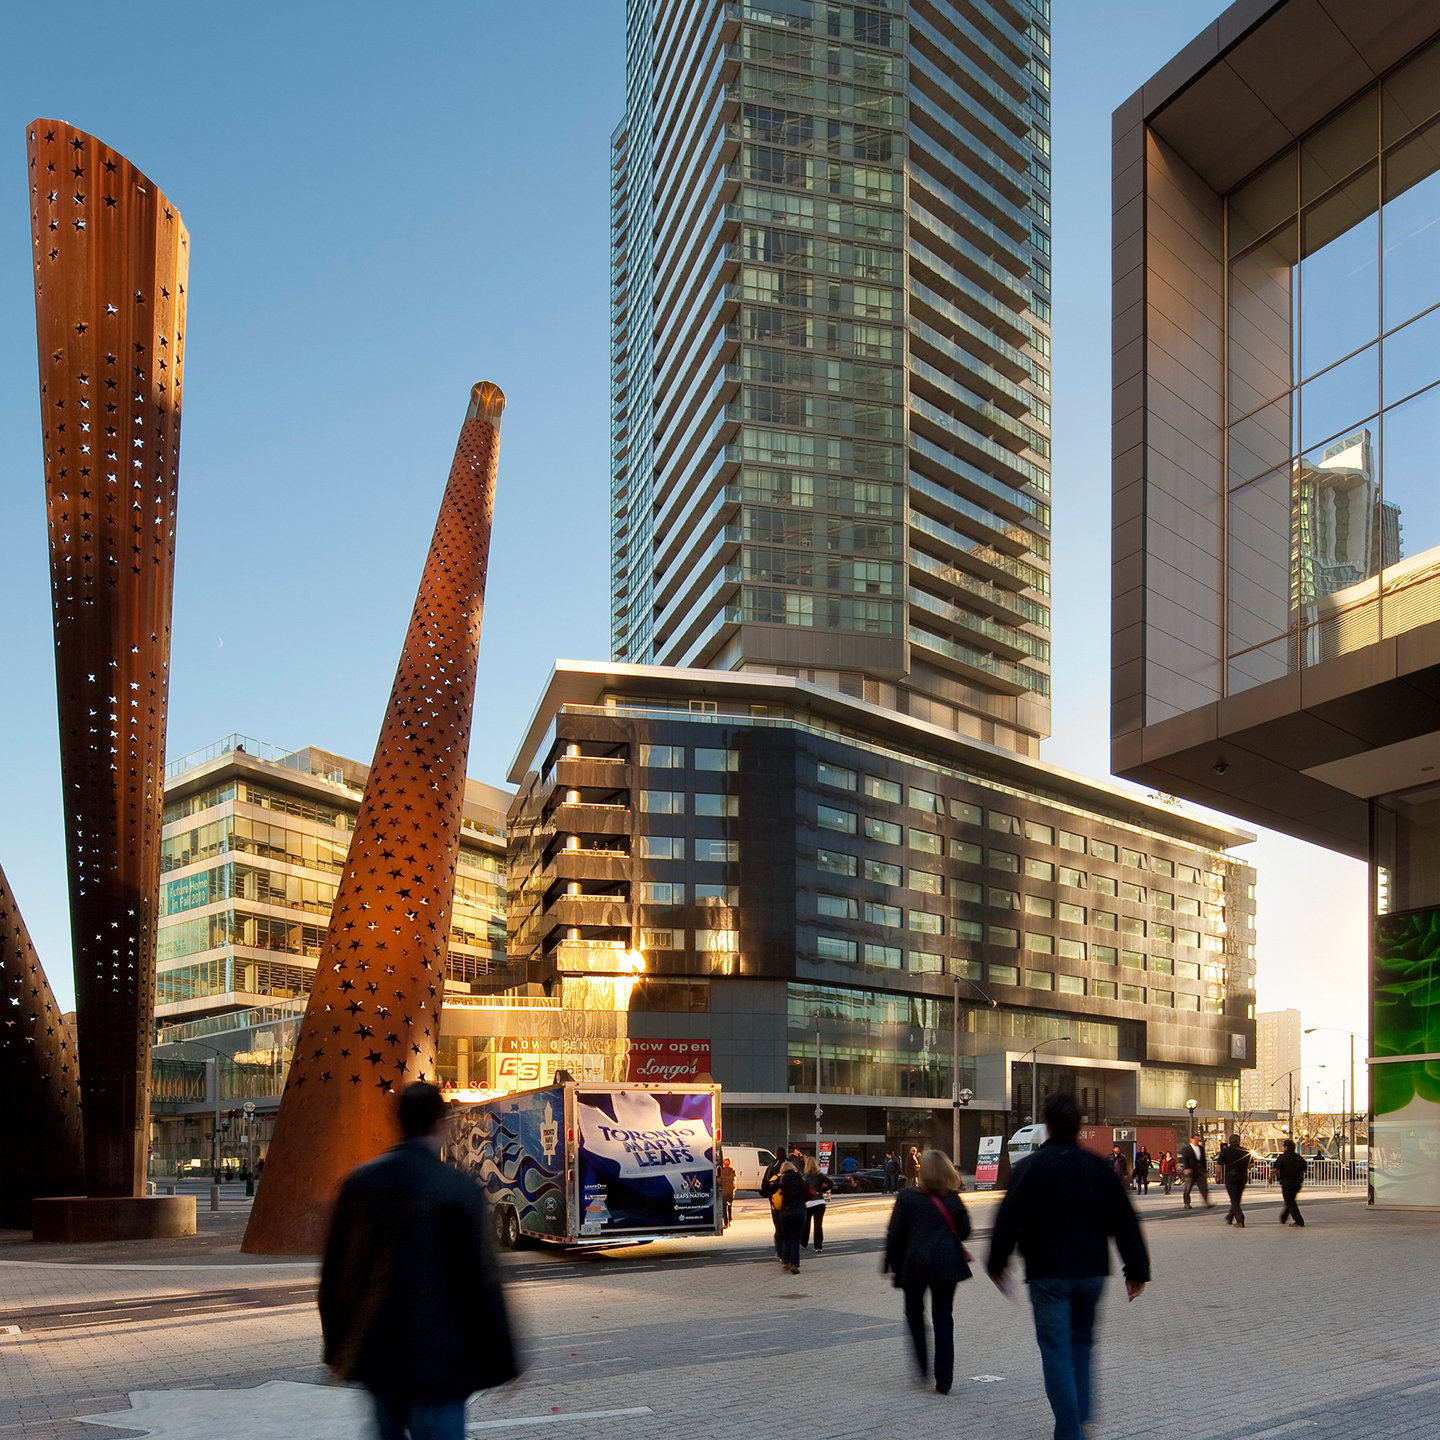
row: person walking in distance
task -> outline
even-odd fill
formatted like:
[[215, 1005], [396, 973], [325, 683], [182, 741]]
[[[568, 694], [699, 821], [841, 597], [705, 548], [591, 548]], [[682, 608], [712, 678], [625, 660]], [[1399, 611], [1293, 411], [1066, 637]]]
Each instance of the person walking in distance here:
[[777, 1260], [782, 1260], [782, 1243], [779, 1207], [774, 1201], [775, 1187], [781, 1168], [786, 1162], [783, 1157], [773, 1159], [762, 1174], [760, 1194], [771, 1201], [771, 1215], [774, 1234], [774, 1249]]
[[1159, 1163], [1159, 1173], [1164, 1193], [1167, 1197], [1171, 1194], [1177, 1171], [1177, 1166], [1175, 1158], [1172, 1152], [1165, 1150]]
[[905, 1181], [908, 1187], [915, 1187], [918, 1183], [920, 1155], [917, 1146], [912, 1145], [905, 1158], [904, 1168], [905, 1172]]
[[887, 1151], [883, 1163], [884, 1185], [885, 1193], [895, 1193], [898, 1188], [898, 1179], [900, 1171], [900, 1164], [892, 1149]]
[[1123, 1187], [1129, 1188], [1127, 1184], [1130, 1170], [1129, 1163], [1118, 1144], [1112, 1146], [1112, 1151], [1108, 1161], [1112, 1171], [1120, 1181]]
[[1208, 1208], [1214, 1208], [1214, 1203], [1209, 1197], [1206, 1169], [1207, 1163], [1204, 1144], [1200, 1136], [1194, 1134], [1181, 1153], [1178, 1164], [1183, 1179], [1182, 1194], [1185, 1209], [1192, 1209], [1191, 1196], [1192, 1188], [1198, 1188], [1202, 1200]]
[[964, 1243], [971, 1230], [967, 1209], [959, 1197], [960, 1178], [948, 1156], [932, 1148], [919, 1158], [918, 1185], [904, 1189], [897, 1197], [888, 1226], [882, 1271], [894, 1275], [894, 1284], [904, 1291], [905, 1313], [921, 1381], [928, 1376], [924, 1305], [927, 1288], [931, 1298], [931, 1322], [934, 1335], [934, 1379], [936, 1392], [948, 1395], [953, 1381], [953, 1298], [957, 1284], [970, 1278], [969, 1255]]
[[1224, 1178], [1225, 1187], [1230, 1201], [1230, 1209], [1226, 1217], [1226, 1222], [1244, 1229], [1245, 1221], [1242, 1207], [1243, 1193], [1248, 1182], [1252, 1153], [1242, 1145], [1239, 1134], [1232, 1134], [1227, 1145], [1220, 1150], [1216, 1159]]
[[334, 1208], [322, 1264], [318, 1298], [326, 1364], [346, 1381], [358, 1382], [372, 1393], [379, 1440], [463, 1440], [465, 1399], [475, 1391], [503, 1384], [517, 1377], [519, 1368], [496, 1259], [489, 1211], [474, 1180], [440, 1159], [446, 1106], [439, 1089], [419, 1081], [405, 1088], [398, 1103], [402, 1141], [377, 1159], [357, 1168], [344, 1182]]
[[730, 1161], [727, 1157], [722, 1162], [720, 1178], [724, 1217], [724, 1223], [727, 1227], [733, 1220], [733, 1206], [736, 1190], [736, 1173]]
[[1137, 1193], [1148, 1194], [1148, 1186], [1150, 1174], [1154, 1163], [1148, 1148], [1143, 1147], [1137, 1152], [1134, 1168], [1134, 1187]]
[[780, 1239], [780, 1259], [782, 1270], [792, 1274], [799, 1274], [799, 1249], [805, 1223], [805, 1183], [803, 1177], [788, 1159], [781, 1165], [775, 1178], [762, 1187], [762, 1194], [769, 1198], [778, 1218], [777, 1227]]
[[1274, 1171], [1281, 1190], [1283, 1205], [1280, 1220], [1281, 1225], [1292, 1219], [1296, 1227], [1303, 1227], [1305, 1222], [1298, 1208], [1297, 1197], [1308, 1171], [1307, 1161], [1297, 1153], [1294, 1141], [1287, 1138], [1283, 1143], [1282, 1152], [1274, 1161]]
[[1109, 1242], [1113, 1237], [1122, 1258], [1128, 1299], [1138, 1299], [1150, 1278], [1150, 1262], [1140, 1226], [1121, 1180], [1101, 1157], [1090, 1154], [1079, 1147], [1080, 1110], [1073, 1096], [1061, 1093], [1047, 1096], [1042, 1110], [1049, 1137], [1044, 1145], [1016, 1165], [995, 1221], [986, 1269], [994, 1284], [1009, 1295], [1008, 1259], [1017, 1246], [1024, 1257], [1045, 1388], [1055, 1419], [1054, 1440], [1080, 1440], [1094, 1410], [1091, 1377], [1096, 1312], [1110, 1266]]
[[833, 1182], [823, 1173], [813, 1156], [806, 1160], [804, 1176], [806, 1190], [805, 1201], [805, 1222], [801, 1242], [802, 1248], [808, 1248], [812, 1231], [814, 1235], [814, 1250], [817, 1255], [822, 1253], [824, 1240], [823, 1227], [828, 1195], [834, 1188]]

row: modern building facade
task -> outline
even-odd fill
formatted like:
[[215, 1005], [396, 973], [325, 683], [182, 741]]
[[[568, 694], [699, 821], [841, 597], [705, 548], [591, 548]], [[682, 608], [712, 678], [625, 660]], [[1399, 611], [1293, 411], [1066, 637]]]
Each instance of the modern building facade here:
[[1290, 1079], [1301, 1066], [1302, 1025], [1300, 1010], [1289, 1009], [1281, 1011], [1259, 1012], [1256, 1017], [1255, 1068], [1244, 1072], [1241, 1083], [1241, 1109], [1248, 1112], [1277, 1110], [1288, 1107]]
[[1440, 1053], [1440, 1036], [1415, 998], [1429, 985], [1440, 906], [1440, 533], [1433, 468], [1440, 404], [1440, 4], [1425, 0], [1366, 6], [1355, 0], [1241, 0], [1114, 113], [1114, 345], [1113, 764], [1117, 773], [1370, 862], [1374, 1202], [1440, 1207], [1440, 1099], [1426, 1069]]
[[614, 975], [623, 958], [641, 951], [645, 970], [628, 997], [628, 1039], [701, 1044], [726, 1097], [726, 1135], [733, 1141], [815, 1143], [817, 1064], [822, 1136], [870, 1160], [891, 1143], [950, 1143], [953, 1093], [969, 1089], [961, 1156], [971, 1164], [980, 1133], [1007, 1133], [1033, 1113], [1031, 1055], [1041, 1093], [1071, 1087], [1095, 1126], [1183, 1124], [1188, 1098], [1210, 1117], [1238, 1108], [1240, 1070], [1253, 1062], [1254, 870], [1228, 853], [1252, 837], [874, 705], [786, 676], [560, 662], [553, 673], [509, 776], [519, 788], [510, 813], [509, 960], [552, 999], [585, 977]]
[[618, 661], [797, 676], [958, 734], [1032, 756], [1049, 728], [1050, 262], [1049, 0], [753, 0], [628, 0], [626, 113], [612, 140], [612, 650]]
[[[327, 928], [340, 873], [346, 859], [369, 766], [311, 747], [288, 753], [242, 736], [234, 735], [168, 765], [164, 819], [156, 1015], [161, 1027], [200, 1017], [308, 996]], [[447, 994], [489, 990], [505, 985], [504, 815], [510, 796], [501, 790], [467, 779], [446, 978]]]

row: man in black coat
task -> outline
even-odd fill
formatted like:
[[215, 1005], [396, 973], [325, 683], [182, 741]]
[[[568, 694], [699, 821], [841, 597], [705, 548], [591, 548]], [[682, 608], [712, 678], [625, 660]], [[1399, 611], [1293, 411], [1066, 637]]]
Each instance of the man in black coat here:
[[900, 1171], [900, 1162], [892, 1150], [887, 1150], [883, 1164], [883, 1170], [885, 1185], [885, 1193], [895, 1193], [898, 1187], [897, 1183]]
[[1249, 1168], [1252, 1157], [1251, 1152], [1241, 1144], [1239, 1134], [1232, 1134], [1227, 1145], [1221, 1149], [1216, 1158], [1222, 1173], [1231, 1206], [1225, 1222], [1244, 1229], [1245, 1221], [1242, 1206], [1243, 1195], [1249, 1176]]
[[997, 1287], [1009, 1295], [1008, 1260], [1017, 1246], [1024, 1257], [1045, 1388], [1055, 1419], [1054, 1440], [1082, 1440], [1082, 1429], [1091, 1419], [1091, 1373], [1095, 1318], [1109, 1266], [1109, 1240], [1114, 1239], [1123, 1261], [1128, 1299], [1137, 1299], [1150, 1279], [1149, 1256], [1123, 1183], [1104, 1160], [1079, 1148], [1080, 1111], [1072, 1095], [1053, 1094], [1045, 1098], [1043, 1112], [1049, 1135], [1047, 1142], [1015, 1167], [995, 1222], [986, 1270]]
[[1276, 1159], [1273, 1166], [1276, 1178], [1279, 1183], [1284, 1204], [1280, 1218], [1281, 1225], [1292, 1218], [1296, 1226], [1303, 1227], [1305, 1223], [1298, 1208], [1297, 1197], [1308, 1171], [1308, 1162], [1297, 1153], [1294, 1141], [1287, 1138], [1283, 1143], [1282, 1152]]
[[1178, 1163], [1183, 1179], [1183, 1200], [1185, 1209], [1191, 1209], [1191, 1188], [1197, 1188], [1207, 1208], [1214, 1208], [1214, 1203], [1208, 1196], [1207, 1161], [1203, 1139], [1195, 1134], [1181, 1152]]
[[[762, 1197], [769, 1199], [774, 1193], [781, 1166], [787, 1162], [783, 1154], [768, 1165], [762, 1175], [760, 1191]], [[771, 1214], [776, 1258], [780, 1260], [782, 1253], [782, 1240], [779, 1210], [772, 1203]]]
[[472, 1392], [508, 1382], [519, 1372], [495, 1255], [488, 1210], [475, 1182], [440, 1159], [446, 1104], [437, 1088], [419, 1081], [403, 1091], [398, 1108], [403, 1142], [349, 1175], [336, 1202], [323, 1261], [318, 1298], [324, 1341], [324, 1360], [342, 1379], [360, 1382], [373, 1394], [380, 1440], [424, 1435], [429, 1440], [463, 1440], [465, 1400]]

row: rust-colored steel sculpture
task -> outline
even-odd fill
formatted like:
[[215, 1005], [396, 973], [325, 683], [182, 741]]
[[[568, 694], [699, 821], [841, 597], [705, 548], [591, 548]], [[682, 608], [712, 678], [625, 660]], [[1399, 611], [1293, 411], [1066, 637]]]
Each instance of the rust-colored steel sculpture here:
[[63, 782], [79, 1039], [85, 1077], [85, 1190], [91, 1198], [140, 1195], [145, 1177], [155, 977], [155, 955], [189, 237], [177, 212], [159, 189], [118, 152], [60, 120], [36, 120], [28, 129], [35, 290]]
[[79, 1079], [73, 1026], [63, 1019], [5, 876], [0, 868], [0, 1092], [5, 1098], [0, 1112], [0, 1226], [29, 1229], [32, 1203], [36, 1197], [79, 1193], [84, 1182]]
[[349, 1170], [383, 1152], [397, 1138], [395, 1097], [408, 1082], [434, 1077], [493, 508], [503, 394], [486, 382], [472, 390], [317, 971], [243, 1246], [250, 1253], [311, 1254], [321, 1250], [333, 1196]]

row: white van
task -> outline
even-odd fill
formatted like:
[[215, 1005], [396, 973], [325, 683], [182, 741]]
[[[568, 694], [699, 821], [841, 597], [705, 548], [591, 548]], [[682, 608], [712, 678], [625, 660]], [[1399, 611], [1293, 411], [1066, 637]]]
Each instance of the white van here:
[[768, 1150], [749, 1146], [724, 1144], [722, 1148], [722, 1160], [728, 1160], [736, 1173], [736, 1191], [759, 1191], [764, 1171], [775, 1161], [776, 1156]]
[[1007, 1154], [1011, 1167], [1043, 1145], [1048, 1137], [1048, 1129], [1044, 1124], [1032, 1125], [1019, 1128], [1010, 1138], [1007, 1144]]

